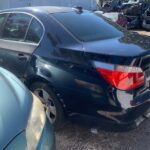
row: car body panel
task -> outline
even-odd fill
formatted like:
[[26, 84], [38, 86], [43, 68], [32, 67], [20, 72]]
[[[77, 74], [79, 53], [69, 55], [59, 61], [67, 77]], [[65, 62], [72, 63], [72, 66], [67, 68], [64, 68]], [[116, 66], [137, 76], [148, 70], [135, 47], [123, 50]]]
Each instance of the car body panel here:
[[[7, 71], [1, 68], [0, 69], [0, 79], [1, 83], [0, 86], [1, 92], [0, 97], [1, 101], [0, 110], [0, 133], [1, 131], [0, 138], [0, 149], [3, 149], [14, 137], [25, 129], [28, 121], [29, 113], [30, 115], [30, 110], [32, 106], [32, 96], [31, 94], [25, 87], [15, 76], [11, 74]], [[11, 113], [12, 115], [12, 116], [10, 115]]]
[[[145, 50], [140, 47], [136, 45], [132, 44], [128, 44], [123, 41], [122, 38], [117, 38], [115, 39], [111, 39], [107, 40], [99, 41], [88, 43], [87, 43], [83, 46], [85, 46], [85, 51], [88, 52], [99, 54], [118, 56], [125, 57], [134, 57], [138, 55], [144, 51]], [[113, 45], [113, 47], [110, 47], [110, 45]], [[131, 51], [133, 52], [130, 52]]]
[[[0, 110], [0, 133], [1, 131], [0, 138], [0, 149], [6, 149], [4, 150], [15, 149], [29, 149], [32, 147], [36, 146], [36, 149], [41, 150], [45, 150], [49, 149], [54, 150], [55, 148], [55, 138], [52, 125], [51, 125], [46, 117], [46, 115], [42, 104], [39, 99], [28, 90], [18, 78], [8, 71], [2, 68], [0, 68], [0, 82], [1, 82], [0, 86], [1, 92], [0, 97], [1, 101]], [[33, 132], [35, 137], [33, 139], [31, 132]], [[38, 112], [40, 114], [37, 114], [37, 110]], [[35, 131], [30, 131], [33, 130]]]
[[[48, 119], [45, 124], [45, 125], [41, 138], [39, 144], [38, 142], [37, 150], [55, 150], [55, 138], [53, 133], [52, 135], [53, 129], [53, 127], [49, 124]], [[9, 144], [5, 150], [20, 149], [24, 150], [28, 149], [29, 142], [28, 144], [26, 137], [27, 139], [26, 135], [27, 136], [26, 134], [28, 134], [24, 131], [22, 132], [18, 135], [15, 138], [11, 143], [10, 146]]]
[[[0, 40], [0, 57], [2, 64], [1, 66], [10, 71], [16, 75], [21, 78], [24, 75], [27, 64], [30, 58], [32, 53], [33, 53], [37, 46], [36, 44], [29, 44], [21, 42], [13, 42], [5, 40]], [[19, 70], [19, 71], [17, 70], [18, 68]], [[12, 61], [7, 61], [10, 60]]]

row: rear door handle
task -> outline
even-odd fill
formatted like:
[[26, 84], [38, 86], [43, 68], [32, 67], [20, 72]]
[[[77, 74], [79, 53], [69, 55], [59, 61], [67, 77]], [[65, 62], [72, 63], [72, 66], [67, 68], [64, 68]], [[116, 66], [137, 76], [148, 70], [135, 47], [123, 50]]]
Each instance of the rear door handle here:
[[18, 54], [18, 59], [21, 60], [27, 60], [27, 56], [25, 54], [21, 53]]

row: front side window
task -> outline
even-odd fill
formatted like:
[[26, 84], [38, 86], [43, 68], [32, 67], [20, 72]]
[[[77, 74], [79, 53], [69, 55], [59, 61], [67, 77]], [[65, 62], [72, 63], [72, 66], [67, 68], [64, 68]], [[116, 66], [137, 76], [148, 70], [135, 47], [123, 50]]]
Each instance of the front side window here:
[[28, 42], [35, 43], [39, 43], [40, 40], [42, 36], [43, 32], [43, 28], [41, 24], [35, 19], [33, 19], [29, 28], [25, 41]]
[[6, 39], [11, 40], [23, 41], [25, 37], [26, 33], [27, 30], [32, 17], [28, 15], [19, 13], [14, 13], [10, 14], [7, 20], [3, 31], [2, 38]]

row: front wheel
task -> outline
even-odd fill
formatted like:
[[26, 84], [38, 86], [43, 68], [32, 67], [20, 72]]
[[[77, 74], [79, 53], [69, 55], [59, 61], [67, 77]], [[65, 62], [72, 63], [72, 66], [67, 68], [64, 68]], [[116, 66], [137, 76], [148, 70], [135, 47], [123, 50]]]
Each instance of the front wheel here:
[[44, 105], [46, 112], [47, 117], [51, 124], [53, 124], [55, 129], [58, 129], [63, 125], [64, 121], [64, 113], [61, 103], [59, 101], [57, 96], [52, 89], [53, 88], [51, 88], [45, 83], [39, 82], [35, 82], [37, 83], [32, 84], [30, 88], [33, 93], [40, 98], [40, 99]]

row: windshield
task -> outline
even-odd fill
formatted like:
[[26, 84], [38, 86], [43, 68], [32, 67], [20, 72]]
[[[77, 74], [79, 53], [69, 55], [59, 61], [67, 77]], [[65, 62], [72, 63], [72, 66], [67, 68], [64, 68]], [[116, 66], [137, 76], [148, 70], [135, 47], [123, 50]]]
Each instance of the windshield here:
[[82, 13], [72, 12], [66, 13], [56, 13], [51, 15], [56, 19], [66, 28], [79, 40], [84, 42], [102, 40], [107, 39], [111, 39], [116, 37], [120, 37], [122, 34], [123, 33], [110, 24], [104, 19], [103, 18], [98, 16], [93, 13], [89, 12]]

